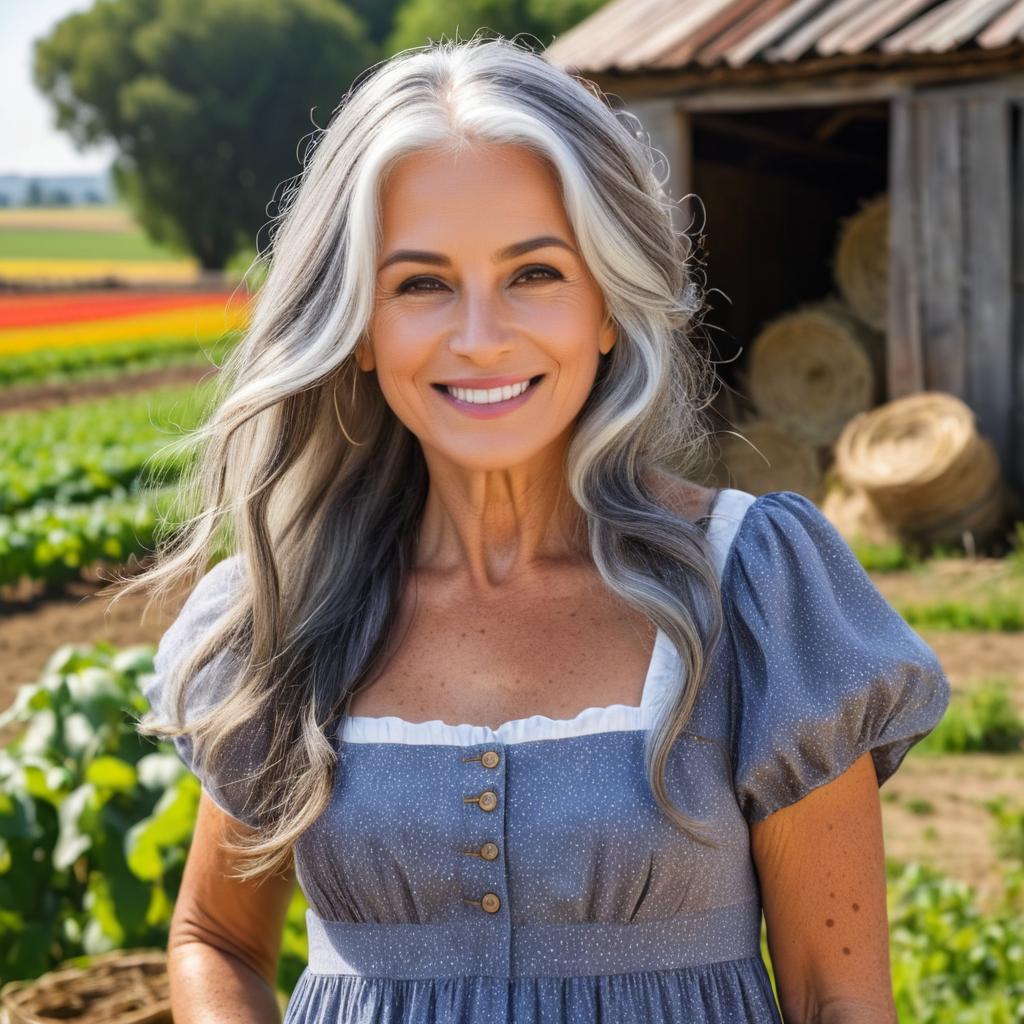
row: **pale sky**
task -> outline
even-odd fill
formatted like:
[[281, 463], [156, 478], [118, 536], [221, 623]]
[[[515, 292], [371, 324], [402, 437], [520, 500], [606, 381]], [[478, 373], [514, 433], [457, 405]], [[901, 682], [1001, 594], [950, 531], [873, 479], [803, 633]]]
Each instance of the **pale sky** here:
[[54, 174], [103, 172], [108, 168], [115, 152], [113, 147], [106, 145], [80, 153], [74, 147], [67, 135], [53, 128], [54, 113], [33, 84], [31, 73], [32, 41], [47, 33], [50, 28], [65, 15], [91, 7], [93, 0], [0, 0], [0, 173]]

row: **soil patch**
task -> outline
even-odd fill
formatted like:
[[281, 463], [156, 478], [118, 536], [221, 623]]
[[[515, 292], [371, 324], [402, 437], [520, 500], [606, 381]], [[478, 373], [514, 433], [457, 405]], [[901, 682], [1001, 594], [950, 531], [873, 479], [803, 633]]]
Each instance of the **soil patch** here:
[[[69, 585], [62, 596], [37, 598], [19, 605], [0, 605], [0, 707], [6, 708], [12, 703], [20, 685], [37, 679], [55, 650], [65, 644], [91, 644], [104, 640], [119, 648], [143, 643], [156, 644], [173, 619], [181, 602], [168, 599], [162, 609], [158, 602], [153, 602], [143, 623], [143, 613], [148, 597], [144, 595], [128, 595], [112, 604], [110, 597], [97, 594], [109, 584], [97, 581], [80, 581]], [[13, 726], [0, 731], [0, 747], [10, 741], [19, 729]]]
[[1020, 807], [1024, 783], [1024, 754], [1010, 755], [980, 754], [929, 756], [910, 754], [883, 788], [883, 824], [887, 856], [899, 860], [924, 862], [974, 887], [981, 907], [990, 908], [1003, 890], [1003, 870], [993, 842], [996, 821], [984, 802], [1005, 796], [1009, 806]]
[[0, 389], [0, 413], [42, 410], [78, 402], [143, 391], [159, 387], [196, 383], [218, 372], [216, 367], [205, 364], [193, 366], [175, 366], [101, 378], [73, 380], [67, 382]]

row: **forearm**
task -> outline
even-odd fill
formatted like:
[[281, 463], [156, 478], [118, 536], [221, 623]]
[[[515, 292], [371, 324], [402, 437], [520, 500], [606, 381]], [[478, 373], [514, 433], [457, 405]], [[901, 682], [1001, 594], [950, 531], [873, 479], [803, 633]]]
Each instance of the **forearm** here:
[[174, 1024], [281, 1024], [281, 1012], [275, 989], [256, 971], [236, 956], [202, 941], [195, 940], [180, 943], [168, 949], [168, 971]]
[[796, 1013], [783, 1012], [782, 1016], [785, 1024], [899, 1024], [894, 1005], [891, 1001], [886, 1003], [853, 1001], [846, 999], [817, 1001], [811, 1009]]

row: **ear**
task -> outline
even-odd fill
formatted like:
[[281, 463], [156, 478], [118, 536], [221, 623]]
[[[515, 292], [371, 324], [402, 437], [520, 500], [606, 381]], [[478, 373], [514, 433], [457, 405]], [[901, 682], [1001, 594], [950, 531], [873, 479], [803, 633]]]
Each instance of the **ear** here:
[[602, 355], [607, 355], [614, 346], [618, 339], [618, 328], [613, 319], [609, 315], [603, 323], [599, 336], [599, 349]]
[[357, 345], [355, 352], [357, 363], [362, 370], [367, 371], [372, 371], [375, 367], [375, 362], [371, 346], [367, 340], [363, 337]]

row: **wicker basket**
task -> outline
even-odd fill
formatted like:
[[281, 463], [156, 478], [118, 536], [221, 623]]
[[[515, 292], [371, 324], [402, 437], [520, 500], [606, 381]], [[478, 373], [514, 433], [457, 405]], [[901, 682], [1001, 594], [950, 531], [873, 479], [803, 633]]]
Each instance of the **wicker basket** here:
[[52, 1024], [57, 1021], [73, 1021], [77, 1024], [168, 1024], [172, 1021], [166, 953], [161, 950], [117, 950], [93, 957], [87, 967], [61, 967], [30, 981], [10, 981], [0, 989], [0, 1024]]

